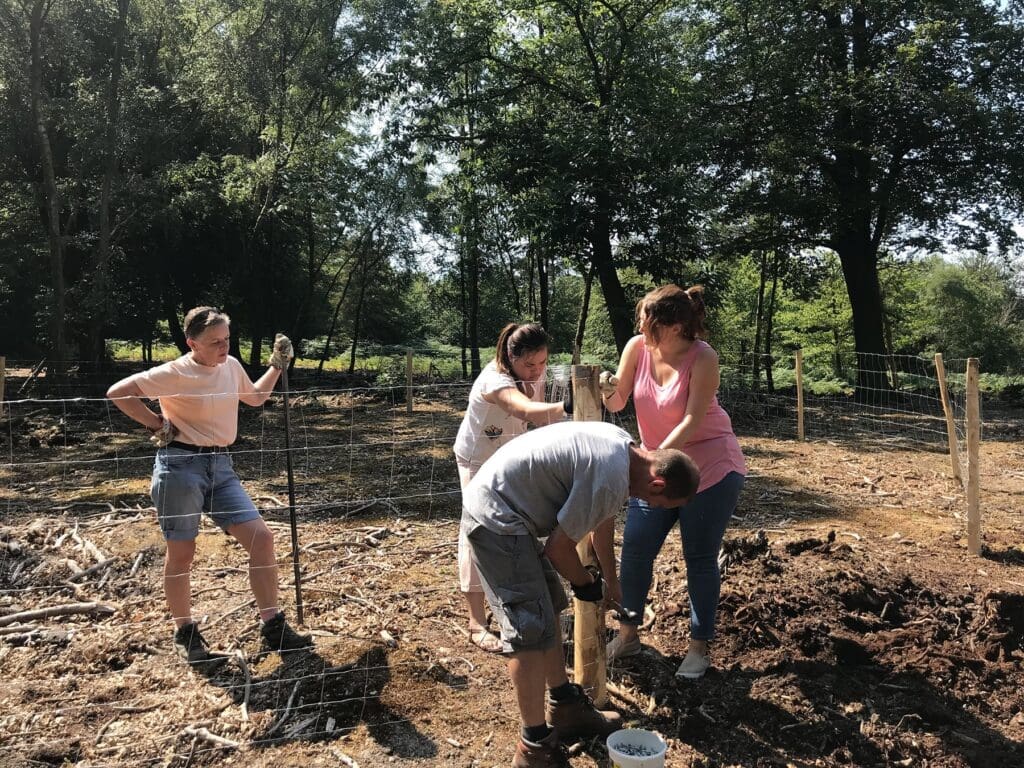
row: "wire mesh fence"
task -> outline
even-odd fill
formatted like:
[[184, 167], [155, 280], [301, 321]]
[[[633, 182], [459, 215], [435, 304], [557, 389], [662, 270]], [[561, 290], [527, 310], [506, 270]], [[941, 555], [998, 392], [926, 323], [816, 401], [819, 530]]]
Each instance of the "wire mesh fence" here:
[[[253, 629], [246, 571], [238, 554], [229, 552], [195, 575], [192, 594], [218, 598], [204, 625], [229, 635], [232, 667], [214, 680], [226, 703], [245, 705], [245, 721], [224, 729], [205, 724], [160, 693], [180, 685], [172, 671], [158, 665], [145, 667], [151, 685], [131, 698], [116, 698], [108, 659], [76, 668], [74, 687], [64, 683], [61, 652], [31, 675], [10, 681], [5, 695], [12, 701], [38, 697], [47, 702], [31, 722], [0, 720], [9, 738], [0, 742], [0, 758], [27, 740], [41, 745], [64, 723], [92, 724], [96, 755], [110, 754], [112, 764], [184, 764], [243, 744], [252, 749], [294, 737], [330, 740], [362, 726], [415, 729], [415, 716], [396, 714], [381, 694], [389, 678], [422, 681], [425, 692], [440, 679], [449, 690], [465, 690], [472, 664], [445, 655], [425, 661], [383, 653], [413, 620], [441, 622], [456, 629], [464, 618], [438, 601], [454, 590], [455, 534], [461, 499], [452, 448], [472, 382], [445, 380], [423, 365], [406, 381], [406, 356], [381, 357], [377, 375], [360, 382], [318, 378], [313, 370], [297, 367], [291, 381], [291, 447], [308, 622], [325, 637], [346, 639], [343, 653], [307, 655], [301, 664], [268, 671], [251, 669], [247, 660]], [[171, 633], [159, 593], [160, 544], [148, 498], [152, 449], [145, 437], [104, 397], [9, 397], [0, 415], [0, 508], [4, 531], [0, 556], [0, 646], [45, 645], [88, 654], [88, 638], [109, 646], [131, 648], [130, 660], [148, 654], [147, 643]], [[795, 441], [802, 429], [812, 452], [815, 443], [842, 442], [885, 454], [890, 478], [845, 476], [841, 468], [819, 467], [818, 471], [837, 475], [832, 502], [868, 494], [870, 503], [903, 507], [898, 481], [934, 484], [936, 497], [950, 493], [949, 486], [915, 475], [914, 455], [948, 450], [950, 422], [962, 458], [966, 436], [966, 360], [945, 361], [950, 417], [946, 416], [936, 361], [918, 357], [874, 362], [886, 375], [886, 385], [857, 392], [819, 374], [837, 362], [811, 355], [803, 359], [722, 352], [720, 398], [745, 444], [762, 451], [761, 439]], [[282, 541], [287, 537], [287, 477], [282, 403], [276, 396], [261, 407], [240, 409], [239, 438], [230, 451], [236, 469], [264, 517]], [[103, 618], [59, 637], [46, 627], [46, 611], [66, 606], [71, 598]], [[570, 385], [568, 365], [549, 366], [548, 400], [560, 401]], [[147, 735], [118, 736], [116, 722], [127, 711], [144, 719]], [[752, 506], [777, 504], [800, 489], [764, 489]], [[31, 371], [8, 364], [9, 387], [20, 387]], [[201, 532], [208, 548], [222, 547], [219, 531], [207, 524]], [[608, 418], [637, 434], [629, 408]], [[435, 533], [430, 545], [411, 544], [423, 530]], [[39, 619], [24, 618], [27, 610], [43, 611]], [[109, 619], [101, 607], [117, 606]]]

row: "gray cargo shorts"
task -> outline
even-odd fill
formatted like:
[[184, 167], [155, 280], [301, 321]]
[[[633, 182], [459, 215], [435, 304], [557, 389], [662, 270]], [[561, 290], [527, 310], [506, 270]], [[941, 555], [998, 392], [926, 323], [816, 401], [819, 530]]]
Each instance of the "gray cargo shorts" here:
[[543, 552], [543, 546], [535, 537], [528, 535], [502, 535], [465, 520], [463, 524], [469, 542], [473, 560], [481, 577], [481, 585], [500, 629], [504, 653], [533, 650], [547, 650], [562, 643], [561, 630], [556, 617], [570, 605], [559, 576]]

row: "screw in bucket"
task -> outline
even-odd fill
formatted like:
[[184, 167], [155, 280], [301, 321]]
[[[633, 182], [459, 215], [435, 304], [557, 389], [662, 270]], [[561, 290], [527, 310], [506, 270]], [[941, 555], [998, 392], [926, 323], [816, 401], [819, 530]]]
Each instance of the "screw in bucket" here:
[[667, 744], [658, 734], [642, 729], [622, 729], [608, 736], [606, 743], [613, 768], [664, 768]]

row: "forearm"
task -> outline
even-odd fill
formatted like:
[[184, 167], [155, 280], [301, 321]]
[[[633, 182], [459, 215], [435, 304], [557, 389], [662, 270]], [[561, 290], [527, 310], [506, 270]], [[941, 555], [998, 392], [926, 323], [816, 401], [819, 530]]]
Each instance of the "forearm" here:
[[581, 562], [576, 549], [576, 543], [562, 533], [561, 529], [557, 529], [549, 538], [544, 551], [555, 570], [573, 585], [581, 585], [590, 583], [593, 579]]
[[689, 443], [697, 432], [703, 420], [703, 416], [699, 417], [692, 414], [686, 414], [683, 419], [667, 436], [658, 447], [663, 449], [672, 448], [682, 450], [684, 446]]
[[152, 431], [159, 429], [163, 422], [162, 417], [151, 409], [139, 398], [135, 396], [120, 396], [111, 400], [118, 409], [135, 422]]
[[615, 518], [611, 517], [599, 525], [591, 534], [591, 543], [603, 577], [610, 586], [618, 583], [617, 569], [614, 554], [614, 532]]
[[602, 396], [602, 401], [606, 409], [610, 412], [615, 413], [621, 411], [625, 406], [628, 400], [628, 394], [624, 395], [618, 390], [607, 397]]
[[255, 406], [261, 405], [267, 400], [274, 389], [281, 374], [281, 369], [272, 366], [254, 383], [255, 393], [241, 399], [248, 404]]
[[567, 417], [562, 403], [536, 403], [537, 408], [532, 409], [534, 413], [524, 420], [532, 422], [538, 426], [542, 426], [563, 421]]
[[506, 412], [515, 418], [541, 426], [562, 421], [565, 417], [564, 407], [562, 403], [549, 403], [534, 401], [517, 391], [509, 389], [500, 391], [493, 401]]

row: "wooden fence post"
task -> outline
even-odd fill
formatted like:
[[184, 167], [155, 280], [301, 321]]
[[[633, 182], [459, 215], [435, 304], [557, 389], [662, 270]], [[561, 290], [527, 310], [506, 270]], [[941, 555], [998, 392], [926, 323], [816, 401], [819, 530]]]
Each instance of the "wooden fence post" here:
[[0, 356], [0, 417], [2, 417], [3, 413], [5, 397], [6, 356]]
[[797, 435], [798, 441], [804, 441], [805, 437], [804, 420], [804, 405], [802, 375], [802, 371], [803, 357], [802, 348], [798, 348], [795, 353], [796, 390], [797, 402]]
[[981, 534], [979, 461], [980, 455], [980, 431], [979, 359], [970, 357], [967, 362], [967, 383], [966, 396], [968, 471], [967, 492], [968, 516], [968, 548], [975, 555], [981, 555]]
[[406, 360], [407, 388], [406, 389], [407, 413], [411, 414], [413, 411], [413, 349], [407, 349]]
[[945, 368], [942, 353], [936, 353], [934, 360], [942, 404], [945, 416], [949, 453], [951, 462], [952, 474], [958, 483], [963, 487], [963, 480], [955, 427], [954, 413], [949, 398]]
[[[607, 661], [604, 637], [604, 610], [601, 604], [574, 600], [574, 681], [586, 690], [599, 707], [607, 701]], [[571, 379], [574, 401], [573, 421], [602, 421], [601, 401], [598, 384], [601, 366], [573, 365]], [[589, 542], [589, 535], [576, 546], [583, 565], [596, 565], [596, 559]]]

